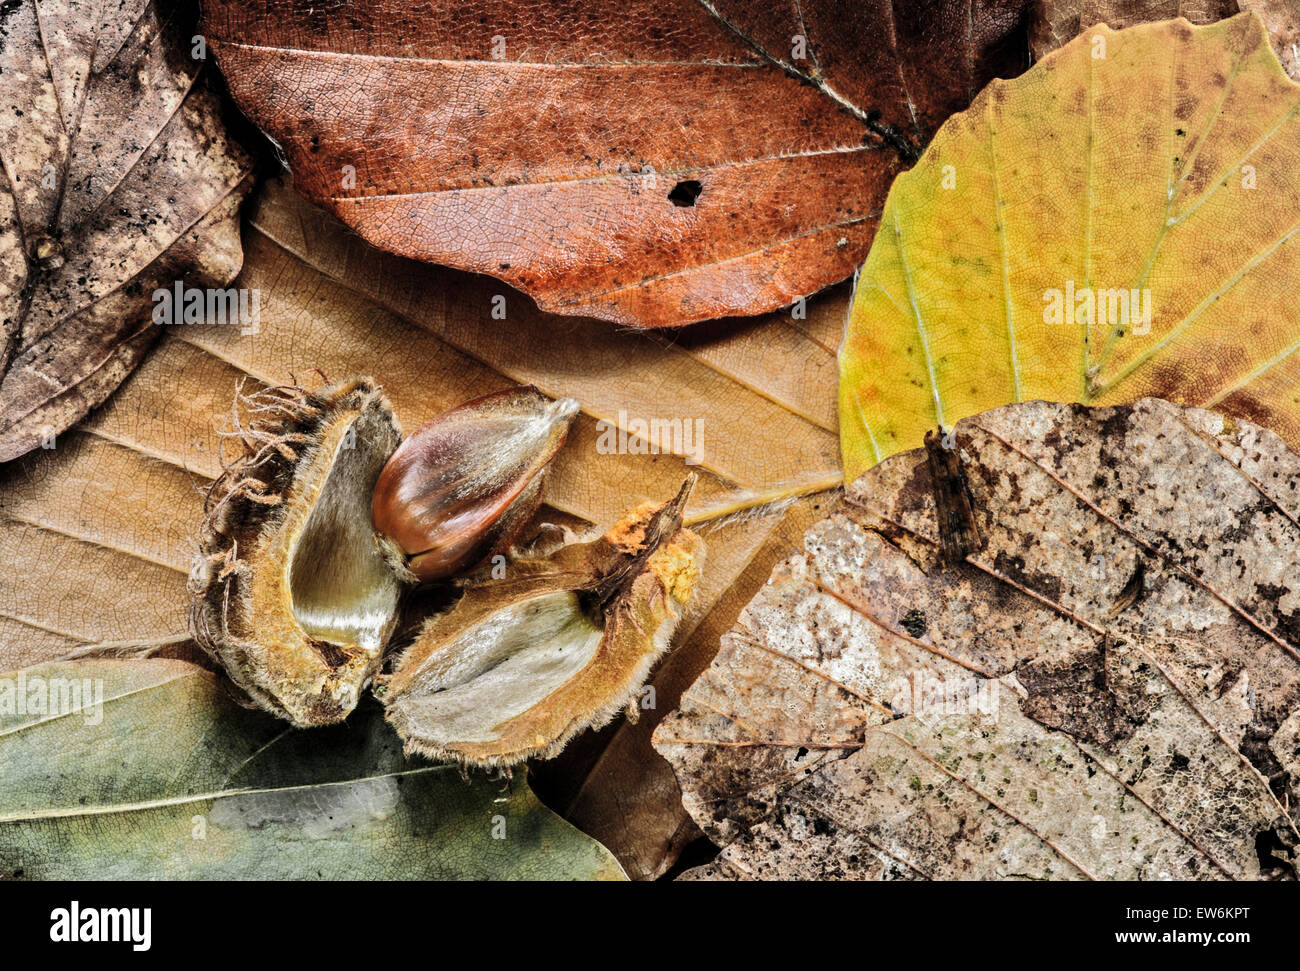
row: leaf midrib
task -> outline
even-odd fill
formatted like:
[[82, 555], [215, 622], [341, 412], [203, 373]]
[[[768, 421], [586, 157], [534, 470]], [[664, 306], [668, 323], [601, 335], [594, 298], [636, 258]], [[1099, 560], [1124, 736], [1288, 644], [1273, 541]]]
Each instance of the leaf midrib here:
[[431, 765], [397, 772], [360, 776], [352, 779], [284, 786], [254, 787], [219, 790], [132, 802], [86, 807], [70, 807], [38, 811], [27, 811], [0, 815], [0, 824], [35, 822], [52, 819], [91, 817], [124, 813], [146, 812], [178, 806], [209, 802], [232, 797], [285, 794], [348, 787], [362, 783], [453, 771], [456, 767], [448, 765]]

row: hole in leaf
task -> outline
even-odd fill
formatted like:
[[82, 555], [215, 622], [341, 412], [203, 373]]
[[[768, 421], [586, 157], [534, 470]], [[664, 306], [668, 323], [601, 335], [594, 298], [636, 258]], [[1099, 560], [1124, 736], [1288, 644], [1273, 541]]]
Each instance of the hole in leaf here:
[[697, 180], [685, 180], [677, 183], [669, 193], [668, 198], [675, 205], [681, 207], [689, 207], [694, 206], [696, 200], [702, 192], [703, 187], [701, 182]]
[[1261, 871], [1265, 873], [1278, 872], [1284, 875], [1296, 876], [1296, 869], [1291, 860], [1291, 855], [1276, 828], [1257, 833], [1255, 839], [1255, 848]]

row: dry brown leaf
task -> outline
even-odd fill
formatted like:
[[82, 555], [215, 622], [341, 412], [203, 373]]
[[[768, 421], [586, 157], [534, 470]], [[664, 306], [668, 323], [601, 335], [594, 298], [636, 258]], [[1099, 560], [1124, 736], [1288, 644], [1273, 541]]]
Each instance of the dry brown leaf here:
[[662, 326], [772, 310], [848, 276], [865, 257], [889, 182], [952, 111], [961, 110], [991, 77], [1016, 75], [1025, 65], [1026, 0], [827, 0], [823, 2], [708, 0], [591, 0], [582, 4], [541, 4], [525, 0], [410, 5], [396, 0], [361, 0], [341, 6], [210, 0], [203, 25], [237, 102], [282, 147], [301, 192], [335, 212], [369, 241], [394, 253], [491, 274], [527, 292], [551, 312], [594, 315], [632, 326]]
[[[40, 450], [3, 469], [0, 485], [0, 594], [0, 669], [45, 661], [91, 643], [184, 642], [188, 597], [185, 587], [202, 510], [202, 492], [219, 470], [216, 431], [226, 427], [236, 382], [243, 376], [269, 382], [316, 380], [315, 367], [334, 380], [359, 371], [379, 378], [407, 432], [452, 405], [507, 385], [530, 382], [552, 397], [574, 396], [584, 408], [551, 470], [546, 492], [553, 519], [608, 524], [637, 502], [673, 494], [692, 467], [701, 473], [691, 511], [710, 550], [696, 609], [683, 620], [673, 652], [652, 677], [658, 708], [598, 739], [607, 759], [577, 746], [573, 764], [547, 763], [549, 796], [582, 829], [596, 832], [634, 876], [657, 876], [691, 832], [670, 768], [648, 746], [648, 731], [715, 651], [719, 636], [778, 559], [795, 547], [802, 528], [785, 529], [825, 500], [823, 494], [707, 527], [697, 517], [760, 493], [828, 489], [838, 480], [835, 347], [848, 302], [845, 287], [810, 303], [806, 321], [779, 315], [744, 323], [707, 325], [677, 344], [661, 333], [619, 331], [595, 320], [550, 317], [496, 281], [399, 259], [371, 249], [283, 185], [271, 182], [258, 198], [245, 237], [246, 261], [236, 284], [262, 290], [260, 333], [243, 335], [235, 327], [172, 327], [119, 393], [50, 451]], [[689, 468], [679, 454], [603, 454], [597, 423], [655, 419], [702, 420], [700, 464]], [[506, 320], [490, 316], [497, 296], [505, 300]]]
[[0, 163], [0, 461], [7, 461], [51, 440], [104, 400], [141, 360], [160, 332], [151, 319], [153, 291], [184, 278], [190, 286], [224, 286], [239, 270], [238, 207], [251, 186], [251, 161], [224, 131], [217, 99], [201, 80], [202, 61], [189, 56], [194, 16], [181, 3], [135, 1], [92, 10], [90, 5], [15, 0], [0, 7]]
[[715, 661], [656, 732], [655, 744], [673, 763], [693, 817], [724, 851], [694, 876], [828, 878], [1296, 878], [1300, 819], [1300, 591], [1300, 460], [1274, 433], [1204, 411], [1147, 399], [1114, 409], [1034, 402], [1001, 407], [956, 424], [954, 440], [984, 546], [951, 566], [941, 562], [930, 459], [923, 448], [887, 459], [848, 488], [842, 510], [808, 531], [803, 550], [783, 563], [727, 636]]

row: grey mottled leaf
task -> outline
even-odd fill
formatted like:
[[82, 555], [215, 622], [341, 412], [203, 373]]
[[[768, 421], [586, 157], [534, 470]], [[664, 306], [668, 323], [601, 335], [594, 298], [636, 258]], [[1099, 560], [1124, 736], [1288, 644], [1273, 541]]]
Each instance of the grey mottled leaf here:
[[190, 56], [193, 14], [185, 3], [166, 0], [103, 5], [19, 1], [0, 6], [0, 319], [0, 462], [14, 459], [66, 429], [107, 398], [143, 357], [160, 332], [151, 319], [153, 291], [183, 278], [191, 286], [221, 286], [234, 277], [242, 263], [237, 208], [251, 186], [251, 161], [223, 130], [217, 97], [199, 80], [203, 62]]
[[1101, 408], [1034, 402], [1009, 405], [957, 423], [954, 436], [983, 547], [950, 567], [940, 558], [931, 468], [923, 449], [900, 454], [865, 474], [847, 490], [843, 509], [818, 524], [742, 614], [714, 662], [655, 733], [656, 748], [673, 763], [691, 816], [724, 850], [715, 863], [691, 875], [707, 877], [1295, 879], [1300, 817], [1300, 590], [1300, 460], [1271, 432], [1200, 410], [1146, 398], [1131, 406]]

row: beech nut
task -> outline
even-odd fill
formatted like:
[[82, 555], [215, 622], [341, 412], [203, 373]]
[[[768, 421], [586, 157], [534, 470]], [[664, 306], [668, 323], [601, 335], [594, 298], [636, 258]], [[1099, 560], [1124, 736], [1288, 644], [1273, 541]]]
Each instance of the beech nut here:
[[465, 403], [427, 422], [402, 442], [379, 474], [371, 500], [373, 525], [383, 554], [398, 575], [410, 582], [443, 580], [467, 569], [510, 545], [539, 509], [545, 470], [564, 442], [579, 403], [571, 399], [551, 400], [532, 386], [521, 386], [490, 393]]

